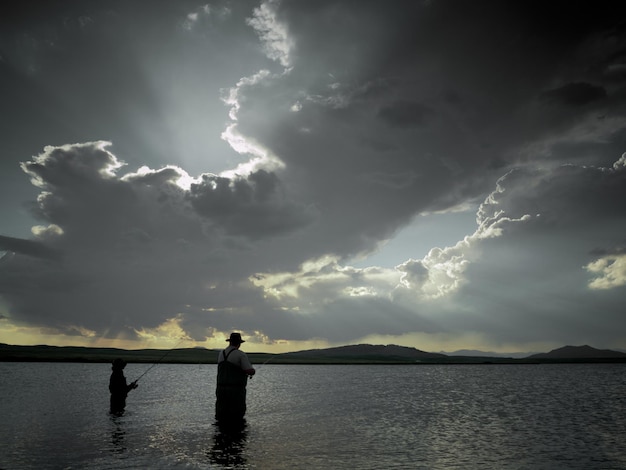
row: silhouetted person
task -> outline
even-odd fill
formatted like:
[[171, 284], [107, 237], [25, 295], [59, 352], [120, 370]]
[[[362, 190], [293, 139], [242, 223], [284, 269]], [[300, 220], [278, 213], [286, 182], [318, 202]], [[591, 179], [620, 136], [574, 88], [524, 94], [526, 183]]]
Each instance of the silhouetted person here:
[[221, 425], [228, 424], [236, 424], [242, 422], [246, 411], [246, 389], [248, 377], [254, 376], [255, 372], [246, 354], [239, 349], [244, 341], [239, 333], [232, 333], [227, 341], [231, 344], [227, 348], [219, 353], [216, 394], [216, 418]]
[[120, 414], [124, 412], [126, 401], [126, 396], [130, 390], [137, 388], [137, 381], [127, 384], [123, 371], [127, 363], [123, 359], [117, 358], [112, 362], [112, 373], [110, 377], [109, 390], [111, 394], [110, 399], [110, 412], [114, 414]]

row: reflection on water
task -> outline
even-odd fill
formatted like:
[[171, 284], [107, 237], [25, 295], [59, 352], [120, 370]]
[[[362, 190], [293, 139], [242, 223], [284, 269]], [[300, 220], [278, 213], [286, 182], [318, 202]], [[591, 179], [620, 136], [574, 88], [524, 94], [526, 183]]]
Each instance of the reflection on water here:
[[245, 451], [247, 436], [247, 425], [244, 419], [244, 422], [229, 424], [215, 422], [214, 427], [214, 432], [212, 442], [212, 446], [208, 454], [209, 461], [214, 464], [223, 466], [227, 468], [241, 469], [246, 467], [247, 460], [245, 456]]
[[[582, 470], [597, 469], [626, 470], [626, 412], [626, 364], [605, 365], [347, 366], [298, 366], [266, 365], [248, 385], [248, 409], [245, 426], [227, 429], [214, 423], [216, 365], [161, 365], [146, 377], [140, 388], [129, 397], [124, 416], [109, 415], [109, 364], [38, 364], [0, 363], [0, 376], [12, 378], [0, 381], [0, 469], [167, 469], [350, 469], [424, 469]], [[134, 377], [146, 369], [144, 365], [128, 364], [128, 375]]]
[[125, 443], [125, 436], [126, 432], [123, 426], [124, 424], [121, 417], [115, 414], [111, 414], [112, 431], [111, 432], [111, 450], [113, 453], [120, 454], [125, 453], [127, 449]]

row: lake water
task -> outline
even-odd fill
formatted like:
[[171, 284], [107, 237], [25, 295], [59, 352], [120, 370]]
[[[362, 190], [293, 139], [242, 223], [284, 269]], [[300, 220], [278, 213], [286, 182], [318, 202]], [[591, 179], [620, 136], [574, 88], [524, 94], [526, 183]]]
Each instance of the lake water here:
[[[0, 363], [0, 469], [7, 469], [397, 469], [588, 469], [626, 469], [626, 365], [417, 365], [413, 366], [267, 365], [259, 367], [257, 375], [249, 382], [247, 424], [241, 431], [225, 433], [213, 424], [216, 365], [158, 365], [147, 373], [128, 397], [126, 412], [121, 418], [108, 415], [109, 364]], [[129, 364], [124, 372], [130, 382], [146, 371], [149, 365]]]

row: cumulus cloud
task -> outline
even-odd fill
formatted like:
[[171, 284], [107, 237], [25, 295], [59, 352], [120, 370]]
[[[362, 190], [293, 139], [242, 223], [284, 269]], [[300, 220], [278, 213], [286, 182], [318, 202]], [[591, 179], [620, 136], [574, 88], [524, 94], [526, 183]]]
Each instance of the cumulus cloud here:
[[[176, 183], [185, 173], [174, 168], [130, 172], [120, 176], [121, 163], [102, 142], [48, 149], [23, 167], [43, 191], [37, 215], [49, 225], [37, 228], [33, 241], [2, 238], [3, 247], [16, 253], [3, 259], [0, 281], [4, 298], [12, 307], [12, 321], [32, 323], [69, 334], [145, 337], [168, 328], [198, 340], [242, 324], [271, 338], [306, 340], [317, 338], [346, 342], [374, 334], [397, 335], [410, 330], [446, 335], [466, 328], [509, 341], [530, 341], [538, 332], [518, 329], [529, 317], [541, 322], [541, 335], [566, 338], [578, 333], [554, 320], [556, 314], [572, 324], [588, 323], [588, 309], [602, 306], [602, 316], [609, 321], [619, 316], [620, 306], [613, 297], [603, 300], [590, 295], [593, 290], [621, 289], [624, 284], [623, 255], [617, 253], [623, 241], [622, 230], [607, 230], [607, 226], [626, 228], [626, 213], [616, 201], [623, 200], [626, 174], [618, 163], [612, 168], [565, 166], [515, 170], [505, 175], [477, 211], [477, 230], [454, 246], [435, 248], [422, 259], [412, 259], [393, 268], [355, 268], [341, 262], [339, 254], [313, 259], [304, 246], [311, 241], [307, 230], [293, 232], [293, 220], [287, 198], [278, 197], [279, 178], [267, 172], [232, 181], [212, 175], [203, 175], [186, 190]], [[273, 258], [301, 259], [298, 269], [280, 270], [280, 266], [291, 266]], [[264, 217], [246, 220], [246, 206]], [[302, 246], [302, 252], [284, 252], [285, 246]], [[278, 233], [291, 234], [283, 244], [275, 240]], [[37, 289], [37, 297], [24, 290], [24, 284]], [[64, 255], [52, 261], [47, 254], [53, 251]], [[593, 260], [593, 253], [606, 253]], [[586, 220], [584, 229], [577, 221]], [[466, 312], [471, 303], [474, 313]]]
[[[22, 290], [4, 289], [3, 296], [15, 308], [14, 321], [34, 321], [33, 314], [44, 325], [68, 329], [78, 326], [112, 335], [121, 334], [133, 335], [134, 328], [156, 326], [188, 309], [229, 309], [238, 301], [234, 299], [195, 304], [194, 297], [207, 295], [211, 297], [216, 285], [236, 282], [238, 270], [236, 256], [229, 258], [231, 252], [244, 252], [250, 248], [236, 239], [254, 239], [286, 233], [308, 223], [306, 208], [285, 199], [276, 176], [265, 171], [231, 180], [213, 175], [202, 175], [186, 189], [178, 183], [190, 177], [182, 170], [174, 167], [152, 170], [145, 167], [134, 173], [118, 174], [123, 165], [107, 148], [106, 141], [46, 148], [44, 153], [23, 164], [23, 169], [41, 190], [35, 215], [48, 225], [34, 229], [35, 240], [22, 240], [2, 237], [2, 248], [17, 254], [5, 260], [2, 273], [2, 285], [13, 286], [19, 280], [40, 288], [38, 296], [24, 296]], [[58, 252], [62, 259], [29, 272], [36, 259], [47, 260]], [[45, 315], [52, 304], [61, 315]], [[31, 255], [32, 260], [19, 255]]]
[[208, 220], [215, 221], [219, 227], [230, 234], [252, 237], [278, 235], [305, 225], [312, 214], [307, 214], [307, 208], [287, 200], [280, 187], [280, 182], [275, 174], [260, 170], [247, 176], [247, 178], [237, 177], [233, 179], [211, 175], [203, 175], [200, 183], [192, 184], [188, 196], [193, 208], [202, 216]]
[[[466, 239], [464, 247], [459, 251], [461, 245], [443, 250], [440, 256], [462, 256], [466, 263], [460, 277], [462, 281], [451, 297], [461, 313], [469, 303], [493, 323], [490, 328], [494, 334], [528, 340], [533, 336], [585, 338], [580, 326], [593, 329], [599, 320], [613, 325], [619, 318], [619, 299], [622, 295], [623, 278], [621, 255], [606, 255], [595, 259], [594, 252], [615, 253], [623, 244], [622, 230], [626, 227], [626, 211], [615, 201], [624, 196], [624, 179], [626, 175], [621, 168], [612, 168], [566, 165], [553, 168], [513, 171], [501, 179], [496, 190], [487, 198], [478, 211], [478, 230]], [[601, 297], [593, 294], [593, 289], [615, 289], [614, 294]], [[524, 326], [535, 321], [542, 332]], [[620, 336], [604, 332], [615, 340]], [[480, 322], [481, 315], [471, 317]], [[463, 324], [462, 318], [457, 318], [459, 324]], [[449, 313], [454, 318], [458, 313]]]
[[[624, 82], [620, 74], [626, 35], [612, 26], [618, 7], [594, 8], [584, 20], [556, 3], [542, 7], [542, 22], [535, 22], [537, 12], [528, 2], [484, 2], [485, 9], [466, 2], [409, 2], [396, 9], [378, 2], [282, 2], [271, 0], [176, 11], [169, 36], [165, 21], [158, 23], [172, 44], [142, 63], [149, 76], [141, 90], [176, 88], [164, 105], [143, 110], [198, 134], [200, 157], [191, 160], [183, 131], [174, 140], [157, 125], [139, 134], [140, 148], [92, 141], [93, 127], [81, 128], [79, 143], [50, 147], [20, 166], [40, 193], [31, 208], [37, 223], [30, 240], [2, 235], [0, 249], [10, 253], [0, 260], [0, 290], [10, 322], [90, 337], [150, 338], [160, 335], [186, 335], [198, 341], [238, 328], [263, 341], [316, 339], [344, 343], [378, 335], [475, 335], [496, 343], [617, 341], [624, 284], [624, 173], [623, 137], [626, 127]], [[391, 267], [357, 265], [408, 226], [437, 213], [453, 213], [461, 208], [476, 210], [476, 225], [453, 242], [422, 251], [407, 244], [402, 261]], [[174, 111], [202, 101], [210, 84], [225, 105], [212, 128], [230, 148], [206, 147], [205, 108], [196, 121]], [[186, 65], [190, 67], [197, 87], [188, 93], [179, 82]], [[108, 110], [104, 99], [82, 114], [96, 117]], [[178, 67], [157, 67], [170, 53]], [[209, 75], [226, 64], [233, 68], [231, 74]], [[198, 52], [222, 53], [215, 62]], [[108, 139], [110, 124], [96, 127]], [[170, 77], [154, 71], [177, 70]], [[553, 24], [563, 25], [556, 35]]]
[[279, 62], [283, 67], [288, 68], [291, 63], [290, 53], [293, 46], [286, 24], [280, 21], [277, 14], [279, 0], [269, 0], [261, 3], [259, 7], [254, 9], [253, 16], [247, 20], [248, 24], [253, 27], [258, 34], [264, 46], [264, 50], [268, 57]]
[[[432, 249], [423, 259], [411, 259], [392, 269], [354, 268], [340, 264], [337, 259], [320, 259], [314, 263], [304, 264], [295, 272], [257, 273], [251, 281], [264, 289], [266, 295], [288, 310], [297, 310], [306, 304], [309, 315], [324, 318], [324, 312], [339, 304], [348, 309], [354, 298], [395, 306], [395, 314], [385, 309], [385, 318], [394, 323], [401, 318], [407, 328], [426, 325], [429, 332], [461, 334], [462, 330], [492, 334], [492, 340], [528, 342], [549, 338], [584, 338], [587, 333], [579, 329], [581, 325], [594, 325], [600, 316], [609, 324], [615, 324], [620, 315], [620, 295], [598, 298], [592, 290], [618, 288], [624, 285], [623, 254], [604, 255], [590, 262], [598, 248], [615, 251], [624, 242], [621, 230], [610, 230], [608, 225], [626, 227], [626, 212], [613, 198], [623, 198], [625, 174], [621, 168], [577, 167], [567, 165], [539, 170], [515, 170], [503, 177], [478, 210], [476, 231], [453, 246]], [[354, 312], [354, 321], [369, 321], [366, 312]], [[370, 335], [378, 328], [372, 321]], [[586, 220], [584, 229], [578, 225], [580, 220]], [[526, 325], [536, 323], [540, 331]], [[357, 339], [352, 334], [342, 340]], [[597, 312], [595, 317], [589, 317], [589, 311]], [[618, 333], [604, 337], [620, 338]]]
[[586, 268], [589, 272], [598, 276], [589, 283], [589, 287], [593, 289], [609, 289], [626, 285], [626, 255], [619, 255], [615, 256], [605, 256], [588, 264]]

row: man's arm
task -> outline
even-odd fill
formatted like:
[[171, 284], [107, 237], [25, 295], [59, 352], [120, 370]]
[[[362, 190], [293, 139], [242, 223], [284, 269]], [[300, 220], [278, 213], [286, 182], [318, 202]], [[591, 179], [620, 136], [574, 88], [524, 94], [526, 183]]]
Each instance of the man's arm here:
[[255, 370], [252, 366], [246, 354], [242, 352], [241, 361], [240, 365], [242, 369], [247, 375], [252, 376], [254, 375], [256, 371]]

